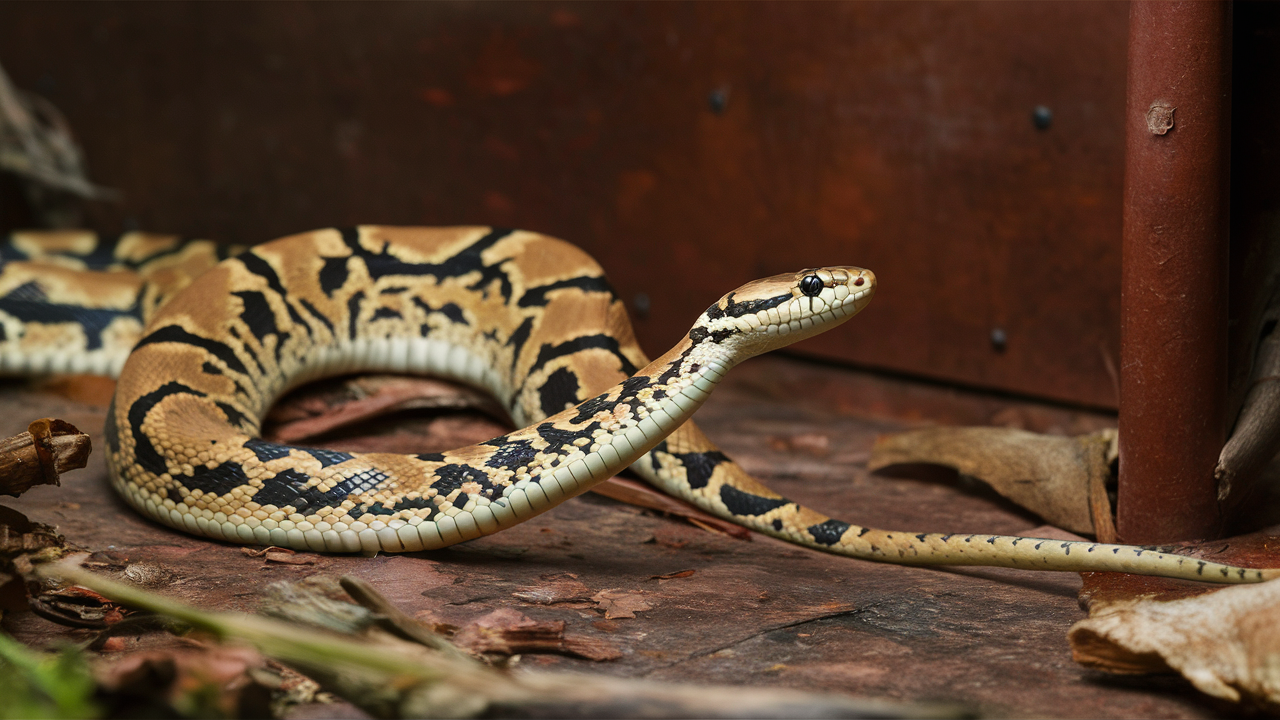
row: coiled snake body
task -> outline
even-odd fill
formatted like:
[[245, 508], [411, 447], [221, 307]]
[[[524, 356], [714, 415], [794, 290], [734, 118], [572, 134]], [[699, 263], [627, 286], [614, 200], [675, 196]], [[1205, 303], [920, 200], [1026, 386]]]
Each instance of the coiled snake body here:
[[[756, 481], [711, 444], [689, 419], [724, 373], [743, 359], [835, 327], [865, 307], [874, 293], [875, 277], [859, 267], [827, 267], [750, 282], [711, 305], [677, 346], [650, 363], [638, 347], [621, 304], [594, 260], [567, 243], [533, 233], [485, 228], [365, 228], [325, 230], [275, 240], [218, 264], [218, 246], [132, 233], [110, 247], [88, 234], [16, 234], [4, 249], [0, 288], [0, 369], [10, 372], [94, 372], [120, 375], [106, 430], [108, 466], [116, 490], [137, 510], [168, 526], [217, 539], [328, 552], [415, 551], [442, 547], [500, 530], [538, 514], [629, 466], [647, 481], [722, 518], [811, 548], [871, 560], [917, 565], [987, 565], [1043, 570], [1110, 570], [1221, 582], [1253, 582], [1280, 576], [1280, 571], [1237, 568], [1142, 547], [1003, 536], [886, 532], [835, 520], [783, 498]], [[478, 386], [491, 392], [525, 428], [474, 446], [417, 456], [347, 453], [271, 443], [257, 438], [261, 420], [275, 398], [308, 379], [364, 370], [425, 372]]]

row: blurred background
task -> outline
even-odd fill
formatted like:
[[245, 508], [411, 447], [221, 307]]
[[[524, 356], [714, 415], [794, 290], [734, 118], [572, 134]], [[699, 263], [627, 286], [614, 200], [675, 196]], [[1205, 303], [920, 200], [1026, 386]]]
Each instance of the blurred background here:
[[[138, 228], [247, 244], [331, 224], [494, 224], [540, 231], [574, 241], [599, 259], [631, 309], [642, 344], [655, 355], [676, 342], [702, 308], [746, 279], [822, 264], [858, 264], [875, 270], [881, 282], [877, 300], [853, 325], [800, 345], [797, 351], [863, 367], [1101, 408], [1116, 405], [1128, 4], [1115, 2], [601, 3], [48, 3], [0, 2], [0, 62], [14, 84], [59, 108], [83, 152], [90, 181], [119, 195], [87, 203], [74, 221], [106, 233]], [[1280, 40], [1276, 12], [1261, 4], [1236, 4], [1236, 108], [1265, 93], [1269, 69], [1240, 59]], [[0, 232], [50, 222], [28, 200], [17, 174], [0, 174]], [[1237, 171], [1265, 175], [1266, 147], [1236, 142]], [[1257, 122], [1247, 106], [1236, 122]]]

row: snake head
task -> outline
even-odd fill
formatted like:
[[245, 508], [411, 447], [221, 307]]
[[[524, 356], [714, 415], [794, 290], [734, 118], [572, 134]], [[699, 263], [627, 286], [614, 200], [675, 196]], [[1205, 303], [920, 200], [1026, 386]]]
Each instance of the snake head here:
[[730, 363], [781, 347], [828, 330], [846, 321], [869, 304], [876, 287], [875, 276], [871, 271], [851, 266], [833, 266], [805, 270], [752, 281], [727, 294], [703, 313], [689, 333], [689, 340], [696, 345], [716, 346], [727, 352]]

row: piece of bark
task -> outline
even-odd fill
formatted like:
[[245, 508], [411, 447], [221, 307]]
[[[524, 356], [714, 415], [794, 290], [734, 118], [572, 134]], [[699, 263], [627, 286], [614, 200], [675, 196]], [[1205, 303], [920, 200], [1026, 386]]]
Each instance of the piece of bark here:
[[1280, 333], [1276, 330], [1280, 319], [1280, 291], [1270, 298], [1261, 319], [1262, 323], [1249, 385], [1233, 430], [1221, 453], [1215, 471], [1219, 503], [1230, 507], [1246, 496], [1249, 488], [1280, 450]]
[[29, 520], [24, 514], [4, 506], [0, 506], [0, 568], [4, 567], [5, 562], [23, 554], [33, 553], [50, 548], [60, 548], [66, 545], [65, 539], [58, 533], [56, 528]]
[[1280, 580], [1263, 583], [1228, 587], [1195, 597], [1172, 600], [1133, 599], [1093, 603], [1090, 617], [1075, 624], [1068, 633], [1074, 660], [1088, 667], [1119, 674], [1149, 673], [1177, 671], [1204, 693], [1230, 701], [1245, 701], [1262, 706], [1280, 707], [1280, 616]]
[[58, 419], [44, 418], [30, 423], [28, 431], [0, 441], [0, 494], [18, 497], [32, 487], [39, 484], [60, 485], [60, 473], [85, 467], [91, 450], [90, 438], [69, 423]]
[[1220, 456], [1215, 472], [1220, 503], [1227, 513], [1250, 495], [1249, 491], [1261, 478], [1262, 472], [1280, 449], [1280, 388], [1276, 378], [1280, 373], [1280, 333], [1276, 332], [1280, 319], [1280, 213], [1270, 211], [1247, 219], [1238, 230], [1245, 255], [1240, 264], [1240, 278], [1232, 278], [1229, 350], [1228, 417], [1233, 420], [1231, 432]]
[[550, 653], [575, 656], [594, 661], [614, 660], [622, 656], [622, 651], [606, 641], [565, 632], [565, 621], [536, 621], [511, 608], [499, 608], [460, 629], [451, 639], [454, 644], [475, 653], [504, 655]]
[[937, 427], [910, 431], [879, 437], [874, 447], [867, 467], [873, 471], [895, 465], [927, 463], [946, 466], [985, 482], [1001, 495], [1038, 515], [1051, 524], [1080, 534], [1094, 534], [1097, 528], [1093, 518], [1095, 512], [1110, 518], [1109, 502], [1104, 504], [1106, 482], [1110, 474], [1110, 459], [1114, 452], [1116, 433], [1110, 429], [1075, 437], [1043, 435], [1015, 429], [983, 427]]

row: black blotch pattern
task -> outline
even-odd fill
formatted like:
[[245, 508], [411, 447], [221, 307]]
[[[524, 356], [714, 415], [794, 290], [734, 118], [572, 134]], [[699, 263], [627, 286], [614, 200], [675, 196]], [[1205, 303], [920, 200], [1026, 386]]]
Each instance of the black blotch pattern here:
[[423, 520], [433, 520], [439, 513], [439, 508], [432, 499], [423, 497], [414, 497], [412, 498], [404, 498], [398, 501], [391, 509], [394, 512], [409, 510], [428, 509], [430, 511]]
[[142, 430], [143, 423], [148, 413], [164, 399], [174, 395], [187, 394], [197, 397], [205, 397], [205, 394], [175, 381], [171, 381], [157, 389], [140, 397], [130, 406], [127, 416], [130, 429], [135, 442], [135, 449], [134, 453], [138, 463], [147, 471], [157, 475], [163, 474], [168, 471], [165, 460], [155, 448], [150, 439]]
[[689, 331], [688, 336], [694, 344], [698, 344], [710, 338], [714, 343], [718, 344], [728, 337], [741, 333], [741, 331], [734, 328], [727, 328], [714, 331], [709, 331], [701, 327], [695, 327]]
[[337, 507], [351, 495], [371, 491], [388, 478], [386, 474], [373, 470], [366, 470], [336, 484], [327, 492], [321, 492], [318, 488], [309, 486], [313, 479], [305, 474], [292, 469], [287, 469], [263, 482], [263, 486], [254, 496], [254, 501], [262, 505], [273, 505], [279, 508], [292, 506], [299, 512], [313, 512], [322, 507]]
[[394, 309], [385, 307], [380, 307], [375, 310], [371, 320], [375, 321], [381, 319], [402, 319], [402, 314], [398, 311]]
[[435, 308], [419, 298], [415, 297], [412, 302], [425, 313], [429, 314], [436, 313], [442, 314], [452, 323], [470, 326], [470, 324], [465, 317], [462, 308], [456, 304], [451, 302], [446, 303], [439, 308]]
[[245, 441], [244, 446], [252, 451], [260, 462], [265, 462], [288, 457], [291, 449], [291, 446], [271, 442], [255, 438]]
[[349, 274], [348, 267], [348, 257], [324, 258], [324, 263], [319, 273], [320, 289], [329, 297], [346, 283]]
[[264, 295], [256, 291], [241, 291], [232, 293], [240, 298], [244, 308], [241, 314], [241, 319], [252, 333], [261, 343], [267, 335], [280, 335], [275, 316]]
[[140, 304], [135, 300], [133, 306], [124, 310], [89, 308], [68, 304], [50, 303], [45, 292], [37, 282], [30, 281], [13, 289], [0, 298], [0, 310], [23, 322], [56, 323], [75, 323], [84, 329], [86, 340], [86, 349], [93, 350], [102, 348], [102, 333], [111, 322], [121, 317], [129, 317], [141, 321]]
[[721, 489], [720, 496], [726, 507], [732, 514], [747, 516], [757, 516], [762, 515], [790, 503], [785, 499], [770, 499], [741, 491], [729, 485], [724, 485]]
[[772, 521], [771, 526], [775, 531], [781, 532], [783, 528], [783, 524], [780, 519], [776, 519]]
[[597, 292], [606, 293], [612, 297], [616, 297], [616, 293], [606, 279], [602, 275], [593, 277], [578, 277], [554, 282], [546, 285], [528, 289], [521, 297], [517, 304], [520, 307], [538, 307], [545, 306], [548, 302], [546, 295], [551, 291], [567, 288], [574, 288], [586, 293]]
[[229, 370], [242, 374], [247, 374], [246, 368], [230, 347], [225, 344], [193, 334], [176, 325], [170, 325], [159, 328], [140, 340], [134, 350], [150, 344], [170, 342], [186, 344], [202, 348], [221, 361]]
[[344, 462], [353, 458], [355, 456], [345, 452], [314, 448], [296, 448], [309, 454], [320, 462], [321, 467], [326, 467]]
[[306, 298], [298, 298], [299, 302], [305, 310], [327, 328], [330, 334], [334, 336], [334, 327], [331, 321], [311, 303]]
[[821, 523], [810, 526], [807, 530], [817, 543], [822, 545], [831, 546], [837, 543], [844, 534], [851, 526], [847, 523], [835, 519], [831, 519]]
[[429, 462], [444, 462], [444, 453], [425, 453], [416, 455], [416, 459]]
[[360, 309], [365, 297], [364, 291], [359, 291], [351, 296], [348, 300], [347, 304], [349, 329], [348, 330], [350, 339], [356, 339], [358, 335]]
[[508, 339], [506, 344], [514, 349], [512, 363], [513, 369], [518, 361], [524, 345], [528, 340], [532, 330], [533, 322], [533, 318], [526, 318]]
[[513, 471], [526, 466], [533, 460], [538, 451], [532, 447], [532, 443], [527, 440], [518, 440], [503, 444], [489, 459], [485, 461], [485, 465], [492, 468], [507, 468]]
[[644, 388], [649, 386], [652, 381], [647, 376], [633, 376], [623, 381], [621, 391], [618, 398], [618, 402], [630, 402], [635, 400], [639, 391]]
[[221, 375], [222, 373], [221, 369], [214, 365], [208, 362], [204, 362], [202, 365], [202, 371], [207, 374], [214, 375]]
[[713, 304], [704, 314], [710, 319], [718, 319], [724, 317], [740, 317], [748, 314], [752, 314], [775, 307], [788, 301], [793, 296], [789, 293], [769, 298], [737, 302], [733, 300], [734, 293], [730, 292], [726, 297], [726, 308], [721, 308], [719, 303]]
[[[490, 499], [494, 498], [495, 487], [487, 475], [476, 468], [460, 464], [443, 465], [435, 471], [436, 479], [431, 486], [441, 497], [446, 496], [467, 482], [473, 482], [481, 486], [483, 495]], [[461, 507], [466, 501], [460, 496], [454, 506]]]
[[443, 314], [452, 322], [456, 324], [470, 325], [464, 315], [461, 307], [454, 303], [449, 302], [439, 308], [439, 312]]
[[710, 452], [672, 453], [685, 466], [687, 482], [692, 489], [699, 489], [707, 486], [716, 467], [720, 464], [730, 460], [724, 453], [717, 451]]
[[385, 247], [379, 252], [368, 251], [359, 241], [359, 231], [355, 228], [340, 229], [344, 243], [351, 249], [353, 255], [363, 260], [372, 279], [377, 280], [387, 276], [433, 276], [439, 278], [460, 277], [479, 272], [479, 278], [467, 288], [473, 290], [486, 288], [496, 279], [499, 283], [499, 288], [506, 303], [511, 300], [512, 283], [502, 266], [505, 261], [492, 265], [486, 265], [482, 259], [483, 252], [513, 232], [509, 229], [495, 228], [472, 244], [441, 263], [409, 263], [387, 253]]
[[[577, 402], [580, 387], [577, 376], [571, 371], [566, 368], [559, 368], [550, 374], [539, 390], [540, 407], [545, 416], [552, 416], [564, 410], [569, 406]], [[594, 415], [596, 410], [587, 411], [582, 409], [572, 422], [579, 423]], [[604, 396], [600, 396], [584, 403], [584, 407], [601, 400]]]
[[249, 480], [240, 464], [233, 462], [226, 462], [213, 468], [209, 468], [205, 466], [196, 466], [191, 476], [181, 476], [183, 485], [190, 489], [199, 489], [206, 493], [218, 496], [224, 495], [235, 488], [248, 485]]
[[572, 446], [573, 441], [579, 437], [590, 436], [586, 429], [579, 431], [562, 430], [549, 423], [543, 423], [537, 427], [538, 434], [548, 445], [547, 451], [553, 453], [558, 451], [565, 446]]
[[247, 418], [236, 408], [228, 404], [216, 400], [215, 404], [225, 415], [229, 424], [239, 427], [242, 427]]
[[176, 504], [184, 503], [185, 498], [179, 487], [175, 485], [171, 485], [166, 490], [166, 497]]
[[602, 334], [583, 336], [555, 345], [544, 344], [540, 349], [537, 357], [530, 370], [530, 374], [541, 368], [554, 359], [590, 349], [601, 349], [606, 350], [618, 358], [621, 371], [627, 375], [633, 375], [638, 368], [622, 353], [617, 339], [611, 336]]

